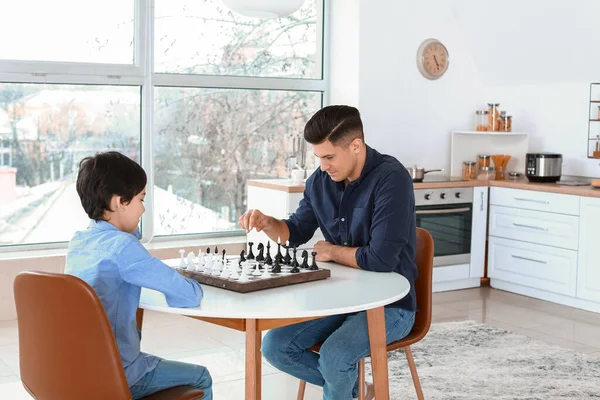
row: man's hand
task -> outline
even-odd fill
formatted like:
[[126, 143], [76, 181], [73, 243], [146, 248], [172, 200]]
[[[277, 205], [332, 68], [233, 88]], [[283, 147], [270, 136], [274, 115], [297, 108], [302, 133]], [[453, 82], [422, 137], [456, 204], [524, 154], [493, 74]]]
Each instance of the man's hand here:
[[314, 250], [317, 254], [316, 256], [316, 260], [322, 262], [326, 262], [333, 261], [333, 257], [332, 253], [335, 246], [325, 241], [318, 241], [314, 246]]
[[239, 219], [239, 226], [248, 232], [255, 228], [257, 232], [260, 232], [269, 226], [272, 222], [273, 218], [264, 214], [258, 210], [249, 210], [248, 212], [242, 215]]

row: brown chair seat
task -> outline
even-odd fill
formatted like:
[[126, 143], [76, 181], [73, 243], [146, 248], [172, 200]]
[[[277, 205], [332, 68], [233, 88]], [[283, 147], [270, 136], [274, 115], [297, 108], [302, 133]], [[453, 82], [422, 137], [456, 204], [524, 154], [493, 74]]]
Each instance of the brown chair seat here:
[[[19, 347], [21, 380], [25, 388], [36, 400], [128, 400], [132, 399], [114, 336], [102, 304], [93, 289], [84, 281], [71, 275], [36, 272], [22, 272], [15, 278], [14, 291], [18, 321]], [[144, 400], [194, 400], [202, 398], [203, 392], [189, 386], [178, 386], [144, 397]]]
[[[399, 349], [404, 349], [406, 354], [418, 399], [423, 400], [424, 398], [410, 346], [424, 338], [428, 332], [431, 324], [432, 312], [432, 281], [434, 249], [434, 243], [431, 234], [424, 229], [417, 227], [417, 241], [416, 262], [418, 270], [418, 276], [415, 283], [417, 302], [419, 309], [415, 317], [415, 322], [411, 331], [405, 338], [387, 345], [387, 352]], [[358, 364], [359, 387], [364, 387], [364, 359], [361, 359]], [[297, 399], [303, 400], [306, 382], [301, 380], [299, 388]], [[322, 342], [308, 349], [319, 353]], [[364, 393], [359, 390], [359, 400], [364, 400]]]

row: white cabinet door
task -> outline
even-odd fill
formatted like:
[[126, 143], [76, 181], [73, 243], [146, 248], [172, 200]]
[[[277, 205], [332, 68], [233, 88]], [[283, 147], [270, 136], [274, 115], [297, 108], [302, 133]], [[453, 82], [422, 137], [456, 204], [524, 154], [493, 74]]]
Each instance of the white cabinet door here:
[[491, 187], [490, 192], [490, 204], [502, 206], [554, 213], [572, 215], [579, 215], [579, 197], [574, 195], [561, 194], [538, 191], [496, 187]]
[[577, 297], [588, 300], [600, 302], [600, 198], [580, 197], [580, 211], [579, 253], [578, 272]]
[[469, 275], [470, 278], [480, 278], [484, 276], [486, 237], [487, 220], [488, 210], [488, 197], [489, 187], [474, 187], [473, 204], [472, 236], [471, 241], [471, 257]]

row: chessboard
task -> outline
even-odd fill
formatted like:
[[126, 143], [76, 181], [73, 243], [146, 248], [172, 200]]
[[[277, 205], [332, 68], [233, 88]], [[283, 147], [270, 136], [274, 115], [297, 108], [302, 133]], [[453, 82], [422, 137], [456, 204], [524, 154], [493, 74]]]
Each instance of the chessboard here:
[[[258, 247], [259, 254], [255, 257], [252, 251], [253, 243], [249, 243], [250, 249], [247, 256], [243, 250], [239, 257], [227, 257], [224, 250], [221, 256], [216, 248], [212, 254], [208, 248], [206, 253], [200, 251], [197, 258], [192, 251], [184, 259], [184, 251], [180, 249], [181, 259], [164, 260], [166, 263], [172, 266], [182, 275], [205, 285], [212, 286], [241, 293], [245, 293], [324, 279], [331, 277], [331, 270], [318, 267], [316, 263], [316, 253], [312, 251], [312, 264], [308, 264], [308, 251], [302, 251], [302, 264], [297, 261], [295, 247], [293, 251], [293, 258], [290, 254], [290, 246], [284, 246], [286, 255], [281, 254], [279, 245], [277, 255], [271, 259], [269, 244], [266, 248], [261, 243]], [[267, 252], [267, 257], [263, 255], [265, 248]]]

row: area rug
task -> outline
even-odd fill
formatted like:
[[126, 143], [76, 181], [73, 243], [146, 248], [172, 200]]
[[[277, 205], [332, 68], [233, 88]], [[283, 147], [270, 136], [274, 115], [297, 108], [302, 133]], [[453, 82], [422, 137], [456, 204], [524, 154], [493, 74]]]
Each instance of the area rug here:
[[[566, 349], [518, 334], [471, 321], [433, 324], [428, 334], [422, 341], [411, 347], [426, 400], [483, 399], [497, 400], [512, 399], [542, 400], [561, 399], [600, 399], [600, 358]], [[390, 397], [394, 400], [407, 399], [417, 399], [404, 352], [400, 350], [389, 354]], [[366, 364], [367, 379], [371, 381], [371, 367], [369, 359]]]

